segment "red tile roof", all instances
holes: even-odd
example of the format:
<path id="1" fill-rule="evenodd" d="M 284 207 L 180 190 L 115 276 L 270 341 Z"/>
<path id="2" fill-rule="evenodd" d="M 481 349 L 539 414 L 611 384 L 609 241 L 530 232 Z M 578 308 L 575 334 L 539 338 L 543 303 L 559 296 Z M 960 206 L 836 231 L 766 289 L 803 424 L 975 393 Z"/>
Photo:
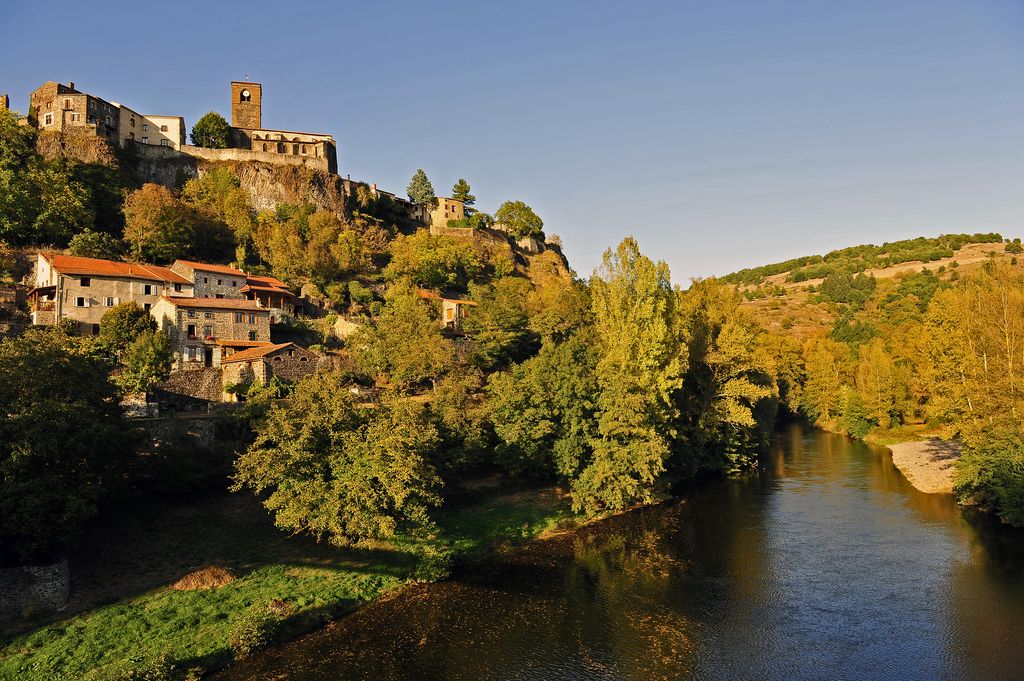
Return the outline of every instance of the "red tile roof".
<path id="1" fill-rule="evenodd" d="M 261 358 L 290 346 L 297 347 L 294 343 L 286 342 L 287 343 L 277 344 L 251 348 L 237 352 L 222 360 L 222 364 L 227 363 L 245 361 L 249 361 Z"/>
<path id="2" fill-rule="evenodd" d="M 288 288 L 285 283 L 271 276 L 257 276 L 249 275 L 247 278 L 247 284 L 241 288 L 241 292 L 256 291 L 281 294 L 292 298 L 296 297 Z"/>
<path id="3" fill-rule="evenodd" d="M 71 274 L 127 278 L 173 283 L 192 284 L 191 281 L 167 268 L 158 266 L 58 254 L 47 256 L 53 268 L 63 274 Z"/>
<path id="4" fill-rule="evenodd" d="M 246 276 L 244 272 L 238 269 L 224 265 L 211 264 L 182 260 L 178 259 L 176 262 L 198 271 L 219 273 L 242 277 Z"/>
<path id="5" fill-rule="evenodd" d="M 190 308 L 209 309 L 243 310 L 245 311 L 269 313 L 269 310 L 260 306 L 258 302 L 242 299 L 204 298 L 172 297 L 163 296 L 163 299 L 178 307 Z"/>
<path id="6" fill-rule="evenodd" d="M 448 298 L 443 297 L 439 294 L 425 289 L 420 289 L 416 292 L 421 299 L 433 299 L 445 302 L 450 302 L 462 305 L 477 306 L 477 302 L 471 300 L 467 300 Z"/>
<path id="7" fill-rule="evenodd" d="M 216 344 L 223 347 L 234 347 L 249 348 L 273 345 L 273 343 L 262 341 L 236 340 L 228 339 L 216 339 Z"/>

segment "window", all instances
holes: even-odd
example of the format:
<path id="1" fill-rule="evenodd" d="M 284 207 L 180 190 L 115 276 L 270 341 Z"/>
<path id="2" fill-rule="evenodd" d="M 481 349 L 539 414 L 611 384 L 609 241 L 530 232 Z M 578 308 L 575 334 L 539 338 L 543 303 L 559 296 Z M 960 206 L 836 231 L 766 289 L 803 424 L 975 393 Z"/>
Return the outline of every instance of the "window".
<path id="1" fill-rule="evenodd" d="M 44 125 L 48 126 L 53 124 L 53 114 L 51 113 L 46 113 L 44 116 Z"/>
<path id="2" fill-rule="evenodd" d="M 144 124 L 146 123 L 142 124 L 142 131 L 144 132 L 148 132 L 148 124 Z"/>
<path id="3" fill-rule="evenodd" d="M 130 132 L 128 136 L 129 141 L 130 140 L 134 140 L 135 138 L 135 134 L 134 132 Z"/>
<path id="4" fill-rule="evenodd" d="M 250 341 L 256 341 L 257 339 L 257 332 L 255 331 L 250 331 L 248 335 Z"/>
<path id="5" fill-rule="evenodd" d="M 92 325 L 92 335 L 96 336 L 100 334 L 100 324 L 96 323 L 95 323 L 93 324 Z"/>
<path id="6" fill-rule="evenodd" d="M 147 284 L 143 286 L 143 295 L 153 295 L 153 286 L 148 284 Z"/>
<path id="7" fill-rule="evenodd" d="M 195 361 L 197 357 L 196 347 L 187 347 L 187 357 L 189 361 Z"/>
<path id="8" fill-rule="evenodd" d="M 80 285 L 83 287 L 90 287 L 91 285 L 91 277 L 82 277 L 80 281 Z"/>
<path id="9" fill-rule="evenodd" d="M 254 314 L 250 314 L 249 317 L 249 324 L 255 324 L 256 322 L 256 315 Z"/>
<path id="10" fill-rule="evenodd" d="M 167 132 L 168 130 L 168 126 L 166 125 L 161 125 L 160 127 L 160 131 L 163 132 Z"/>
<path id="11" fill-rule="evenodd" d="M 116 299 L 113 297 L 107 297 L 106 300 L 106 306 L 108 307 L 112 307 L 116 306 Z"/>
<path id="12" fill-rule="evenodd" d="M 212 319 L 214 318 L 214 314 L 212 312 L 208 311 L 204 313 L 204 318 L 207 319 Z"/>
<path id="13" fill-rule="evenodd" d="M 89 100 L 88 101 L 88 109 L 90 110 L 94 110 L 95 108 L 95 101 L 91 99 Z"/>
<path id="14" fill-rule="evenodd" d="M 161 139 L 160 144 L 160 146 L 166 147 L 169 146 L 169 140 L 165 139 Z"/>
<path id="15" fill-rule="evenodd" d="M 149 141 L 147 136 L 143 136 L 140 141 L 144 144 L 148 144 Z"/>
<path id="16" fill-rule="evenodd" d="M 69 110 L 73 108 L 72 105 L 72 101 L 69 99 L 65 99 L 64 102 L 64 108 Z"/>
<path id="17" fill-rule="evenodd" d="M 135 121 L 134 117 L 131 117 L 130 120 L 130 127 L 134 128 L 135 126 Z"/>
<path id="18" fill-rule="evenodd" d="M 213 334 L 212 325 L 203 325 L 203 332 L 204 338 L 212 337 Z"/>
<path id="19" fill-rule="evenodd" d="M 242 323 L 243 321 L 243 314 L 239 312 L 235 313 L 235 322 L 238 323 Z"/>
<path id="20" fill-rule="evenodd" d="M 151 308 L 151 304 L 149 303 L 145 303 L 144 302 L 143 307 L 146 312 L 149 312 Z"/>
<path id="21" fill-rule="evenodd" d="M 307 361 L 307 357 L 303 356 L 299 358 L 300 363 L 301 362 L 305 362 Z"/>
<path id="22" fill-rule="evenodd" d="M 204 277 L 203 280 L 204 284 L 208 284 L 208 277 Z"/>
<path id="23" fill-rule="evenodd" d="M 240 102 L 251 102 L 251 92 L 247 89 L 243 89 L 240 93 Z"/>
<path id="24" fill-rule="evenodd" d="M 194 338 L 196 334 L 196 324 L 189 324 L 187 327 L 187 334 L 189 338 Z"/>
<path id="25" fill-rule="evenodd" d="M 223 285 L 223 280 L 221 279 L 217 279 L 217 285 Z"/>
<path id="26" fill-rule="evenodd" d="M 87 301 L 85 297 L 75 297 L 75 307 L 87 307 Z"/>
<path id="27" fill-rule="evenodd" d="M 273 359 L 274 362 L 281 362 L 282 360 L 283 359 L 279 356 L 275 357 Z"/>
<path id="28" fill-rule="evenodd" d="M 294 356 L 294 351 L 293 349 L 289 349 L 288 352 L 288 356 L 290 357 Z"/>
<path id="29" fill-rule="evenodd" d="M 177 292 L 181 292 L 182 290 L 182 285 L 179 283 L 175 283 L 174 286 L 174 291 Z"/>
<path id="30" fill-rule="evenodd" d="M 187 317 L 190 318 L 195 318 L 196 314 L 196 310 L 189 309 L 187 312 Z"/>
<path id="31" fill-rule="evenodd" d="M 106 115 L 108 116 L 105 116 L 105 121 L 108 126 L 112 125 L 112 119 L 110 115 Z"/>
<path id="32" fill-rule="evenodd" d="M 234 287 L 236 287 L 236 283 L 233 279 L 231 282 L 231 286 Z"/>
<path id="33" fill-rule="evenodd" d="M 215 298 L 218 299 L 223 299 L 223 294 L 215 294 Z"/>
<path id="34" fill-rule="evenodd" d="M 80 114 L 76 113 L 71 113 L 71 118 L 72 122 L 78 122 L 80 119 Z"/>

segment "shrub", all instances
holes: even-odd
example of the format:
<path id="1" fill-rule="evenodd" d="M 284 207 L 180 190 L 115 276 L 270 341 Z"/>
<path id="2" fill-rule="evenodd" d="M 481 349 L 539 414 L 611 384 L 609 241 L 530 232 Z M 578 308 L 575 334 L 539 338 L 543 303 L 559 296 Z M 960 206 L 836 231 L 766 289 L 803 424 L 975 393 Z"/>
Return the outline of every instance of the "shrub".
<path id="1" fill-rule="evenodd" d="M 232 630 L 229 642 L 236 659 L 242 659 L 261 649 L 265 648 L 274 642 L 280 627 L 280 618 L 265 605 L 249 607 L 237 620 Z"/>
<path id="2" fill-rule="evenodd" d="M 423 582 L 432 582 L 441 580 L 449 577 L 453 555 L 451 548 L 444 544 L 424 544 L 416 548 L 418 560 L 413 576 L 416 581 Z"/>
<path id="3" fill-rule="evenodd" d="M 978 446 L 967 448 L 956 464 L 954 484 L 954 492 L 961 501 L 978 504 L 995 512 L 1003 522 L 1017 526 L 1024 526 L 1024 444 L 1012 438 L 994 438 L 990 441 Z"/>
<path id="4" fill-rule="evenodd" d="M 98 681 L 102 679 L 116 679 L 120 681 L 172 681 L 175 677 L 174 666 L 167 654 L 150 658 L 139 655 L 96 669 L 85 677 L 87 681 Z"/>

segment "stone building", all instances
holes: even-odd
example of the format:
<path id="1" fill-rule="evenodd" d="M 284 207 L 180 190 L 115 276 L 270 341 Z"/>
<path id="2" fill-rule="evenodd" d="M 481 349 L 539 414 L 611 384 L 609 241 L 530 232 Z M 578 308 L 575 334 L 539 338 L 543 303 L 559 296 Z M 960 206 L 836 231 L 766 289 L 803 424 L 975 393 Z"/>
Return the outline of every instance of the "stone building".
<path id="1" fill-rule="evenodd" d="M 233 81 L 231 85 L 231 111 L 232 145 L 237 148 L 292 157 L 297 164 L 309 159 L 312 165 L 319 165 L 325 161 L 327 172 L 338 174 L 336 145 L 332 135 L 262 128 L 262 87 L 260 83 Z"/>
<path id="2" fill-rule="evenodd" d="M 301 300 L 290 291 L 285 283 L 274 277 L 268 276 L 247 275 L 246 284 L 241 290 L 247 299 L 254 300 L 271 310 L 272 322 L 276 322 L 283 314 L 295 316 L 302 314 L 302 307 Z"/>
<path id="3" fill-rule="evenodd" d="M 225 393 L 228 386 L 248 386 L 254 383 L 266 384 L 274 377 L 292 382 L 300 380 L 321 368 L 323 356 L 289 342 L 280 344 L 267 344 L 239 351 L 222 360 L 223 382 Z"/>
<path id="4" fill-rule="evenodd" d="M 463 202 L 457 199 L 444 197 L 437 197 L 430 209 L 428 216 L 428 221 L 431 228 L 439 227 L 443 228 L 448 227 L 448 220 L 460 220 L 465 218 L 465 207 Z"/>
<path id="5" fill-rule="evenodd" d="M 178 150 L 186 143 L 186 129 L 184 118 L 179 116 L 143 115 L 123 105 L 118 105 L 120 114 L 120 142 L 122 146 L 132 141 L 145 144 L 167 147 Z"/>
<path id="6" fill-rule="evenodd" d="M 419 289 L 418 294 L 421 299 L 438 302 L 440 315 L 439 322 L 441 326 L 455 333 L 461 333 L 464 320 L 469 317 L 471 307 L 477 306 L 476 302 L 469 300 L 446 298 L 437 293 L 423 289 Z"/>
<path id="7" fill-rule="evenodd" d="M 196 297 L 207 298 L 242 299 L 247 298 L 242 289 L 247 285 L 247 276 L 244 271 L 228 266 L 203 263 L 178 259 L 172 264 L 170 269 L 193 283 Z"/>
<path id="8" fill-rule="evenodd" d="M 190 280 L 165 267 L 55 254 L 51 255 L 39 253 L 36 260 L 34 287 L 29 295 L 32 323 L 49 325 L 64 319 L 72 319 L 78 322 L 82 333 L 98 333 L 100 320 L 106 311 L 120 303 L 135 302 L 149 311 L 162 297 L 192 297 L 193 286 Z"/>
<path id="9" fill-rule="evenodd" d="M 151 312 L 157 322 L 158 328 L 168 334 L 174 358 L 174 369 L 181 370 L 200 368 L 220 367 L 222 360 L 236 350 L 263 345 L 270 342 L 270 313 L 255 301 L 240 299 L 214 298 L 181 298 L 163 297 L 153 307 Z"/>

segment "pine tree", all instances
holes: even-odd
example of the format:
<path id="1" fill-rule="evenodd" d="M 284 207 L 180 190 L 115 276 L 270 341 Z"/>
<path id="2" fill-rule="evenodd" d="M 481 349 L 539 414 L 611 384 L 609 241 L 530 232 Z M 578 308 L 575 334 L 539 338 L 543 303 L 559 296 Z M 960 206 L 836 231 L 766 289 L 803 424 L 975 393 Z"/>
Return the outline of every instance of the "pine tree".
<path id="1" fill-rule="evenodd" d="M 466 207 L 475 205 L 476 197 L 470 193 L 471 188 L 468 182 L 464 179 L 460 178 L 457 183 L 453 186 L 452 193 L 452 198 L 463 202 Z"/>
<path id="2" fill-rule="evenodd" d="M 436 197 L 433 187 L 423 169 L 418 169 L 412 178 L 407 188 L 407 192 L 410 199 L 415 205 L 426 205 L 431 203 Z"/>

